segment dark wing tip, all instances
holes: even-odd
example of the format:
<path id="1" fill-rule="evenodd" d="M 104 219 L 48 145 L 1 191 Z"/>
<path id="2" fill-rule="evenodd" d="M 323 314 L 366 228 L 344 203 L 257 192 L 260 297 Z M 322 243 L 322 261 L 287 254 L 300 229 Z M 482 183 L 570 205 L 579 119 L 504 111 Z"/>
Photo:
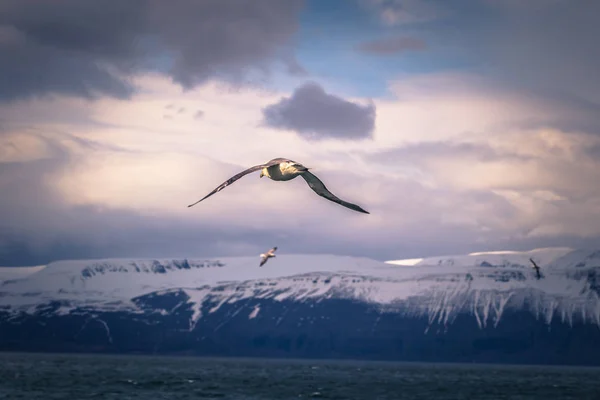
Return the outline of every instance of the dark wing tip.
<path id="1" fill-rule="evenodd" d="M 361 207 L 356 205 L 352 205 L 355 207 L 347 207 L 356 211 L 367 214 L 369 214 L 371 213 Z"/>
<path id="2" fill-rule="evenodd" d="M 208 197 L 210 196 L 205 196 L 205 197 L 191 204 L 190 204 L 187 206 L 188 208 L 193 206 L 201 202 L 207 198 Z"/>

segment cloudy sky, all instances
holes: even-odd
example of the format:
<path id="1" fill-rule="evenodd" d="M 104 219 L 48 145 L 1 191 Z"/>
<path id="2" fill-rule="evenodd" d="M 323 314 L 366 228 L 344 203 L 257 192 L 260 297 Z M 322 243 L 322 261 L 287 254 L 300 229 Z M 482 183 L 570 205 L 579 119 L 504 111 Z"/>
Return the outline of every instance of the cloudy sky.
<path id="1" fill-rule="evenodd" d="M 600 243 L 600 48 L 599 1 L 590 0 L 328 0 L 214 0 L 192 1 L 126 0 L 102 2 L 79 0 L 3 0 L 0 9 L 0 265 L 33 265 L 60 259 L 115 257 L 200 257 L 257 254 L 275 245 L 287 253 L 323 253 L 366 256 L 382 260 L 503 249 L 527 249 L 544 246 L 593 246 Z M 335 194 L 372 212 L 368 215 L 354 212 L 316 196 L 301 179 L 280 183 L 250 175 L 193 208 L 186 208 L 233 174 L 275 157 L 288 157 L 309 166 Z"/>

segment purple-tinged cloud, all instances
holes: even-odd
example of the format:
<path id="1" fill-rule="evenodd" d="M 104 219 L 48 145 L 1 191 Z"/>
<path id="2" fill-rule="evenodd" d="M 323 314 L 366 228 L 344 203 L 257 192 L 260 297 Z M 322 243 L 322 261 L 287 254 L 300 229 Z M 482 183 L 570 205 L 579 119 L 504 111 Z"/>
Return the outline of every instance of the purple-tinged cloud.
<path id="1" fill-rule="evenodd" d="M 428 158 L 449 158 L 477 160 L 479 162 L 490 162 L 503 161 L 507 162 L 522 161 L 530 161 L 533 157 L 505 151 L 501 151 L 481 143 L 456 142 L 442 141 L 426 142 L 407 145 L 395 148 L 387 149 L 376 153 L 366 158 L 374 162 L 387 163 L 408 163 L 417 164 L 421 161 Z"/>
<path id="2" fill-rule="evenodd" d="M 313 140 L 329 139 L 352 140 L 370 138 L 374 129 L 376 114 L 375 104 L 362 105 L 349 101 L 335 95 L 327 93 L 318 83 L 309 82 L 297 88 L 290 97 L 284 97 L 278 102 L 263 108 L 264 123 L 268 126 L 278 129 L 291 130 L 296 132 L 305 138 Z"/>
<path id="3" fill-rule="evenodd" d="M 169 74 L 176 82 L 189 89 L 212 78 L 219 78 L 233 82 L 244 82 L 247 71 L 267 72 L 274 61 L 284 63 L 292 74 L 302 70 L 287 44 L 297 29 L 297 20 L 304 0 L 275 1 L 271 0 L 258 0 L 244 3 L 216 0 L 166 2 L 155 0 L 140 0 L 117 2 L 108 6 L 101 2 L 73 0 L 43 1 L 4 0 L 0 4 L 0 102 L 54 93 L 65 94 L 93 98 L 104 95 L 127 99 L 135 90 L 126 77 L 135 72 L 156 70 Z"/>

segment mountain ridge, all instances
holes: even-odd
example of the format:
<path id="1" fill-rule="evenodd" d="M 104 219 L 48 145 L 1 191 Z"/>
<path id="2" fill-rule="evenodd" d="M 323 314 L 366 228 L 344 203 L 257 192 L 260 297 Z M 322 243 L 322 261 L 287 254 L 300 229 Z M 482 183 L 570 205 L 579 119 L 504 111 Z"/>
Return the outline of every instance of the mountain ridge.
<path id="1" fill-rule="evenodd" d="M 53 263 L 24 277 L 0 282 L 0 328 L 7 339 L 0 338 L 0 347 L 19 348 L 41 344 L 68 348 L 81 339 L 82 332 L 94 331 L 87 346 L 137 348 L 129 332 L 156 337 L 142 347 L 147 352 L 162 346 L 169 349 L 178 345 L 165 343 L 166 337 L 174 337 L 184 350 L 216 355 L 226 352 L 249 354 L 278 354 L 279 342 L 271 336 L 281 334 L 301 344 L 333 335 L 349 346 L 338 355 L 343 356 L 370 348 L 382 358 L 385 353 L 382 345 L 399 340 L 438 346 L 437 354 L 456 354 L 444 347 L 450 345 L 461 349 L 466 343 L 436 344 L 432 336 L 443 342 L 473 338 L 464 351 L 476 351 L 479 341 L 510 350 L 517 342 L 525 348 L 534 344 L 523 342 L 523 324 L 550 342 L 574 334 L 600 341 L 600 250 L 554 248 L 531 252 L 491 253 L 426 258 L 411 267 L 363 258 L 328 255 L 281 254 L 264 267 L 258 268 L 259 257 L 230 257 L 207 259 L 127 259 L 68 261 Z M 19 337 L 27 326 L 46 327 L 46 335 L 62 337 L 58 344 L 48 344 L 49 339 L 36 336 L 30 343 Z M 247 342 L 243 347 L 225 341 L 224 330 L 231 336 Z M 541 266 L 542 278 L 538 280 L 529 261 L 530 256 Z M 418 357 L 409 350 L 397 348 L 398 357 Z M 328 344 L 319 343 L 335 356 L 336 339 Z M 210 346 L 198 344 L 210 339 L 220 350 L 213 354 Z M 302 350 L 285 350 L 307 352 L 313 355 L 313 351 L 298 344 Z M 588 357 L 583 350 L 577 350 L 579 359 Z M 263 347 L 261 337 L 271 337 Z M 373 335 L 382 338 L 382 342 L 373 342 Z M 540 358 L 545 350 L 535 348 Z"/>

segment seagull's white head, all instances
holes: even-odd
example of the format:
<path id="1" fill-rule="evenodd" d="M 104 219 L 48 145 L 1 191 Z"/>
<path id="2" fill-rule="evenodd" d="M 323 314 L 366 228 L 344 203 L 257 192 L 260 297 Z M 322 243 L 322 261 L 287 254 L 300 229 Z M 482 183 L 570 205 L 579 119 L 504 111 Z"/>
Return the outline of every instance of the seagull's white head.
<path id="1" fill-rule="evenodd" d="M 267 168 L 263 168 L 261 171 L 260 176 L 261 179 L 264 176 L 269 176 L 268 173 L 268 172 Z"/>

